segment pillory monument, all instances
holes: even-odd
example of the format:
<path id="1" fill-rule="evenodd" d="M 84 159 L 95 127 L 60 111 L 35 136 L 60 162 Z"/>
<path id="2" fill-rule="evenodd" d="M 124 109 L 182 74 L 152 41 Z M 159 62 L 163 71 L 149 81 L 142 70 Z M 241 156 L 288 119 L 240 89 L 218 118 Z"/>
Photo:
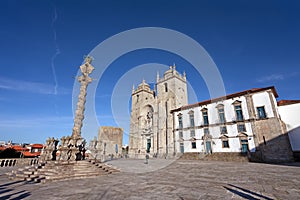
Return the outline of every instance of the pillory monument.
<path id="1" fill-rule="evenodd" d="M 86 141 L 81 135 L 81 129 L 83 125 L 86 97 L 88 84 L 92 82 L 92 78 L 89 76 L 95 68 L 91 65 L 92 57 L 88 56 L 84 59 L 84 64 L 80 66 L 80 68 L 82 75 L 77 78 L 80 83 L 80 93 L 79 91 L 77 106 L 75 114 L 74 123 L 71 136 L 63 136 L 60 140 L 60 144 L 58 147 L 59 140 L 54 138 L 48 138 L 44 149 L 38 162 L 28 167 L 17 169 L 19 170 L 13 170 L 9 175 L 9 179 L 19 179 L 32 182 L 40 182 L 44 183 L 50 181 L 60 180 L 74 178 L 80 178 L 92 176 L 108 175 L 114 172 L 119 172 L 120 170 L 104 163 L 101 163 L 97 160 L 92 161 L 89 159 L 85 159 L 86 145 Z"/>
<path id="2" fill-rule="evenodd" d="M 52 138 L 48 138 L 46 142 L 46 147 L 43 152 L 41 156 L 41 160 L 61 160 L 63 161 L 82 160 L 84 157 L 86 141 L 81 135 L 81 129 L 83 125 L 84 114 L 86 98 L 88 84 L 92 82 L 92 78 L 88 76 L 93 72 L 94 68 L 91 64 L 92 60 L 92 56 L 85 56 L 84 64 L 80 66 L 80 68 L 82 75 L 77 78 L 80 83 L 80 93 L 79 93 L 77 106 L 75 114 L 74 123 L 71 136 L 63 136 L 60 142 L 60 146 L 58 147 L 59 140 Z M 60 154 L 56 159 L 56 153 L 58 150 Z"/>

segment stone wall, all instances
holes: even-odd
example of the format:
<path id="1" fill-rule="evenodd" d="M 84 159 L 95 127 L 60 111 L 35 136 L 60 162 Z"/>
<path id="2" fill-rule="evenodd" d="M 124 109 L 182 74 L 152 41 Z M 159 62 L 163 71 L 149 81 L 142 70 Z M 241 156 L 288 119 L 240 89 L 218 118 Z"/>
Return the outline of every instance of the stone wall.
<path id="1" fill-rule="evenodd" d="M 288 162 L 293 161 L 293 156 L 291 146 L 289 141 L 288 134 L 282 129 L 284 129 L 283 125 L 278 118 L 268 118 L 270 119 L 258 120 L 254 122 L 255 131 L 258 143 L 255 157 L 257 158 L 261 157 L 261 161 L 266 162 Z"/>
<path id="2" fill-rule="evenodd" d="M 122 155 L 122 146 L 123 134 L 123 130 L 122 128 L 106 126 L 103 126 L 99 128 L 98 139 L 100 140 L 103 145 L 103 154 L 106 155 L 113 155 L 114 157 L 118 157 L 121 153 Z"/>
<path id="3" fill-rule="evenodd" d="M 5 159 L 0 159 L 0 167 L 7 167 L 16 166 L 20 167 L 21 166 L 27 166 L 29 165 L 38 164 L 39 160 L 40 159 L 34 158 L 7 158 Z"/>

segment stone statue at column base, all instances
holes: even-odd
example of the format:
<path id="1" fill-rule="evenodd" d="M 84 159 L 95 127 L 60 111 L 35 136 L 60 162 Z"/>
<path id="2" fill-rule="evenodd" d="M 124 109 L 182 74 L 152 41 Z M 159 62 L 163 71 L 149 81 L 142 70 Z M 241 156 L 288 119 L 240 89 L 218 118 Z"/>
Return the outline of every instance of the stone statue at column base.
<path id="1" fill-rule="evenodd" d="M 97 160 L 102 162 L 103 160 L 104 162 L 103 150 L 102 146 L 102 142 L 101 140 L 97 140 L 95 136 L 94 138 L 90 143 L 89 147 L 90 155 L 90 159 L 92 159 Z"/>
<path id="2" fill-rule="evenodd" d="M 56 160 L 56 155 L 58 148 L 57 150 L 58 142 L 59 142 L 58 139 L 54 139 L 52 136 L 52 138 L 48 138 L 46 141 L 46 143 L 45 148 L 44 148 L 42 153 L 40 159 L 44 161 L 52 160 Z"/>

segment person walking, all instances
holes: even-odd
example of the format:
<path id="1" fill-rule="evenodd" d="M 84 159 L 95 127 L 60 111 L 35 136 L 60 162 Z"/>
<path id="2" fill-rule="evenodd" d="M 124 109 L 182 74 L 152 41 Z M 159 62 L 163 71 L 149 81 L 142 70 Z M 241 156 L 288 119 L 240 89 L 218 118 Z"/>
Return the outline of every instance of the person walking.
<path id="1" fill-rule="evenodd" d="M 145 156 L 146 160 L 145 164 L 148 164 L 149 157 L 149 153 L 147 151 Z"/>

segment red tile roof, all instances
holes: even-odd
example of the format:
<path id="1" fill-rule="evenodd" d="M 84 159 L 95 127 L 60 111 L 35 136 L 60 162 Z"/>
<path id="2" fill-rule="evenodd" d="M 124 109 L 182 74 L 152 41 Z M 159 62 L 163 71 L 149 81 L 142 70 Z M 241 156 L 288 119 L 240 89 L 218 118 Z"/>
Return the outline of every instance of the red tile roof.
<path id="1" fill-rule="evenodd" d="M 29 151 L 29 148 L 28 147 L 30 146 L 35 149 L 42 149 L 44 147 L 43 144 L 33 144 L 25 147 L 23 147 L 19 145 L 12 145 L 0 146 L 0 151 L 2 151 L 8 148 L 11 148 L 16 150 L 17 151 L 21 152 L 25 151 Z"/>
<path id="2" fill-rule="evenodd" d="M 9 148 L 12 148 L 16 150 L 17 151 L 29 151 L 29 149 L 27 148 L 23 148 L 22 146 L 18 145 L 13 145 Z"/>
<path id="3" fill-rule="evenodd" d="M 220 97 L 208 100 L 207 100 L 193 104 L 188 104 L 190 105 L 183 106 L 179 108 L 171 110 L 171 113 L 182 110 L 184 110 L 195 107 L 209 104 L 214 102 L 218 102 L 219 101 L 233 98 L 245 95 L 246 94 L 256 93 L 259 92 L 268 90 L 272 90 L 273 93 L 276 99 L 278 96 L 278 94 L 274 86 L 269 86 L 271 87 L 259 88 L 253 88 L 249 90 L 247 90 L 235 93 Z"/>
<path id="4" fill-rule="evenodd" d="M 32 144 L 31 147 L 33 148 L 42 149 L 43 148 L 43 144 Z"/>
<path id="5" fill-rule="evenodd" d="M 23 156 L 26 157 L 37 157 L 41 155 L 41 153 L 39 152 L 31 152 L 27 151 L 29 152 L 23 152 Z"/>
<path id="6" fill-rule="evenodd" d="M 293 104 L 300 103 L 300 100 L 281 100 L 277 102 L 277 105 L 280 106 L 289 105 Z"/>

